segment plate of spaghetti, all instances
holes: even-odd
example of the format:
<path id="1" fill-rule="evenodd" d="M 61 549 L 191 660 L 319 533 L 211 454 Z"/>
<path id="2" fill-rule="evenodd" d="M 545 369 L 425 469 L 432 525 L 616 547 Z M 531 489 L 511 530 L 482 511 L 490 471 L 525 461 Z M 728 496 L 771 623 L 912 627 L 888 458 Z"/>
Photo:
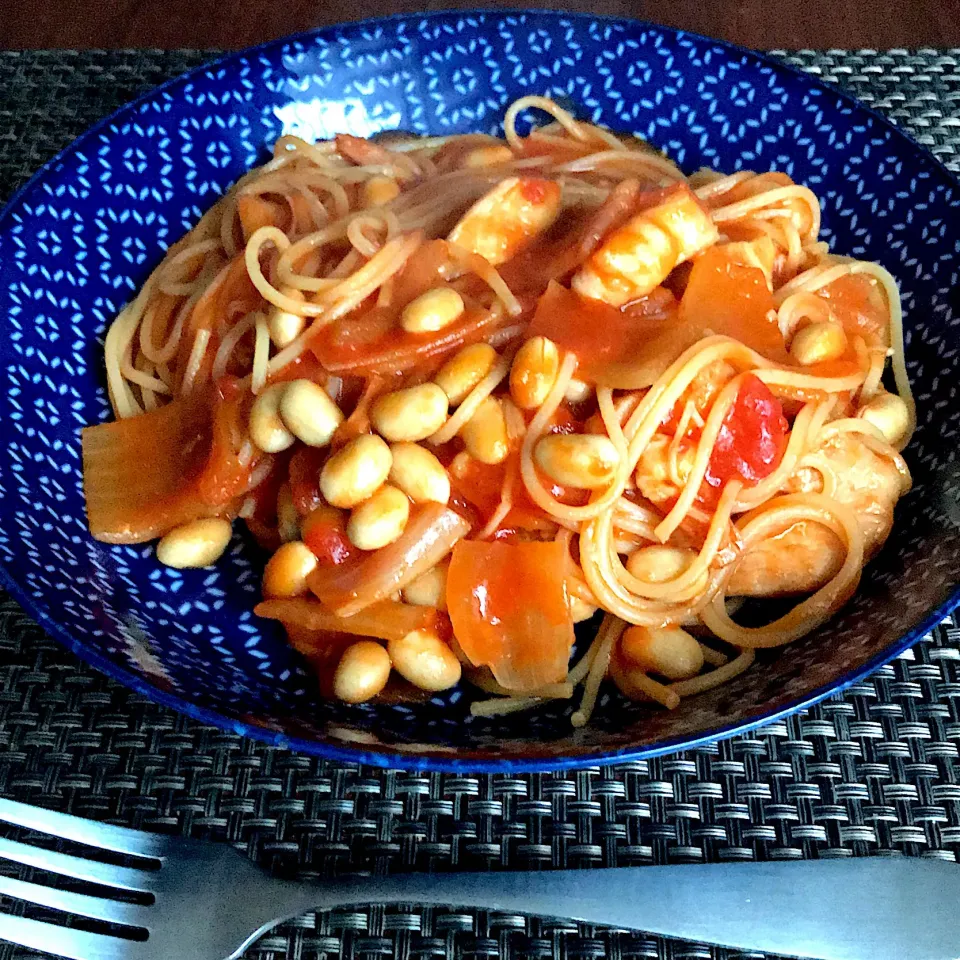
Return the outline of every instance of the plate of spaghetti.
<path id="1" fill-rule="evenodd" d="M 744 51 L 642 24 L 546 13 L 411 16 L 319 32 L 230 57 L 159 89 L 83 137 L 17 195 L 0 224 L 6 312 L 13 332 L 3 347 L 8 375 L 2 553 L 6 582 L 46 626 L 99 666 L 181 710 L 311 752 L 417 766 L 535 768 L 661 751 L 743 729 L 833 692 L 898 653 L 955 604 L 958 561 L 954 320 L 960 196 L 950 175 L 895 130 L 838 93 Z M 505 69 L 481 75 L 469 66 L 474 55 Z"/>

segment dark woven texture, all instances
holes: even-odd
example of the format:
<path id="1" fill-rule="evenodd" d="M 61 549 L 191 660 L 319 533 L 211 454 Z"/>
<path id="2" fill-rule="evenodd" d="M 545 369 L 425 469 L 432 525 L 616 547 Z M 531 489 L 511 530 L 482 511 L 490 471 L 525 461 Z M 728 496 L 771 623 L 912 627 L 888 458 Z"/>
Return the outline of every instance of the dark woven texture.
<path id="1" fill-rule="evenodd" d="M 567 774 L 478 776 L 414 774 L 337 765 L 256 744 L 161 709 L 97 674 L 52 642 L 9 601 L 0 601 L 0 795 L 99 819 L 234 843 L 269 868 L 310 877 L 344 870 L 576 868 L 668 862 L 843 856 L 874 854 L 954 858 L 960 838 L 960 629 L 950 620 L 890 667 L 815 709 L 744 737 L 661 759 Z M 520 916 L 412 908 L 311 915 L 284 925 L 248 953 L 263 960 L 318 958 L 584 957 L 719 958 L 744 955 L 558 921 L 526 920 Z M 207 58 L 204 53 L 102 53 L 0 53 L 0 195 L 6 196 L 35 168 L 95 120 L 143 90 Z M 801 52 L 784 56 L 789 62 L 850 90 L 909 130 L 953 169 L 960 169 L 959 52 Z M 0 960 L 34 955 L 0 945 Z"/>

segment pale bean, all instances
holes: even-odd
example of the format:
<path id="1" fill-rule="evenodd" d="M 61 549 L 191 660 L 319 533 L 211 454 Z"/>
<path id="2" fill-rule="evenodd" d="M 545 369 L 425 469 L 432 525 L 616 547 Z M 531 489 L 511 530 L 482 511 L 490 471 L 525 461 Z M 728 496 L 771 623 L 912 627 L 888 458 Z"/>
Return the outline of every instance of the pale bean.
<path id="1" fill-rule="evenodd" d="M 526 341 L 517 352 L 512 363 L 509 381 L 511 397 L 520 409 L 533 409 L 541 406 L 555 383 L 560 368 L 560 357 L 558 348 L 554 342 L 546 337 L 536 336 Z"/>
<path id="2" fill-rule="evenodd" d="M 303 316 L 283 309 L 277 306 L 273 306 L 268 314 L 267 323 L 269 335 L 271 340 L 277 348 L 286 347 L 296 339 L 304 329 L 306 321 Z M 296 288 L 284 288 L 281 292 L 289 298 L 302 303 L 305 298 L 303 292 Z"/>
<path id="3" fill-rule="evenodd" d="M 372 640 L 362 640 L 346 648 L 334 673 L 333 688 L 335 696 L 342 701 L 355 704 L 370 700 L 384 689 L 389 679 L 391 668 L 391 658 L 384 647 Z"/>
<path id="4" fill-rule="evenodd" d="M 514 156 L 510 147 L 504 144 L 495 144 L 475 148 L 466 155 L 463 161 L 463 166 L 470 169 L 475 169 L 504 164 L 513 160 Z"/>
<path id="5" fill-rule="evenodd" d="M 218 518 L 205 518 L 191 521 L 173 529 L 161 538 L 156 549 L 157 558 L 162 564 L 177 569 L 209 567 L 221 557 L 230 541 L 232 530 L 231 522 Z"/>
<path id="6" fill-rule="evenodd" d="M 501 463 L 509 455 L 509 440 L 503 406 L 497 397 L 489 396 L 483 400 L 472 417 L 462 429 L 461 433 L 467 452 L 475 459 L 487 464 Z"/>
<path id="7" fill-rule="evenodd" d="M 450 496 L 450 479 L 446 470 L 434 454 L 425 448 L 415 443 L 404 442 L 390 445 L 393 459 L 389 480 L 406 494 L 415 503 L 435 502 L 447 504 Z"/>
<path id="8" fill-rule="evenodd" d="M 897 446 L 901 443 L 909 430 L 910 422 L 910 413 L 906 404 L 898 395 L 883 392 L 871 399 L 857 412 L 857 416 L 876 427 L 890 444 Z"/>
<path id="9" fill-rule="evenodd" d="M 626 561 L 626 570 L 637 579 L 654 584 L 665 583 L 676 579 L 688 569 L 697 556 L 696 552 L 689 549 L 663 545 L 652 545 L 635 550 Z"/>
<path id="10" fill-rule="evenodd" d="M 430 630 L 413 630 L 400 639 L 393 639 L 388 644 L 388 653 L 394 667 L 400 675 L 419 688 L 431 692 L 446 690 L 456 685 L 461 677 L 461 664 L 449 646 Z"/>
<path id="11" fill-rule="evenodd" d="M 465 306 L 461 295 L 452 287 L 438 287 L 426 291 L 408 304 L 401 313 L 401 326 L 409 333 L 427 333 L 439 331 L 459 319 L 464 312 Z"/>
<path id="12" fill-rule="evenodd" d="M 592 387 L 584 381 L 575 378 L 571 378 L 564 393 L 564 398 L 567 402 L 576 404 L 585 402 L 592 394 Z"/>
<path id="13" fill-rule="evenodd" d="M 847 346 L 847 339 L 844 329 L 840 324 L 830 321 L 819 321 L 800 328 L 793 337 L 789 351 L 791 355 L 799 364 L 806 366 L 838 359 L 845 353 Z"/>
<path id="14" fill-rule="evenodd" d="M 432 607 L 441 610 L 446 610 L 446 588 L 448 563 L 440 563 L 427 571 L 404 587 L 402 592 L 403 600 L 411 605 Z"/>
<path id="15" fill-rule="evenodd" d="M 295 441 L 294 435 L 286 426 L 281 418 L 279 410 L 281 401 L 287 385 L 285 382 L 266 387 L 260 392 L 254 401 L 249 414 L 249 433 L 254 444 L 265 453 L 276 453 L 289 448 Z"/>
<path id="16" fill-rule="evenodd" d="M 536 463 L 545 474 L 562 485 L 586 489 L 595 489 L 607 486 L 614 478 L 619 462 L 619 453 L 609 437 L 592 434 L 551 434 L 538 440 L 534 453 Z"/>
<path id="17" fill-rule="evenodd" d="M 477 343 L 465 347 L 443 365 L 435 377 L 435 381 L 445 392 L 451 406 L 458 406 L 465 398 L 490 372 L 497 360 L 498 354 L 488 343 Z"/>
<path id="18" fill-rule="evenodd" d="M 320 489 L 327 502 L 336 507 L 351 508 L 369 498 L 387 479 L 392 463 L 392 457 L 389 447 L 380 437 L 370 434 L 364 434 L 353 439 L 327 461 L 320 474 Z"/>
<path id="19" fill-rule="evenodd" d="M 388 176 L 378 175 L 366 180 L 363 186 L 363 204 L 365 208 L 373 208 L 388 204 L 400 194 L 400 187 L 396 180 Z"/>
<path id="20" fill-rule="evenodd" d="M 284 424 L 297 438 L 309 446 L 322 447 L 329 444 L 337 428 L 344 419 L 343 414 L 323 388 L 309 380 L 301 379 L 289 383 L 280 400 L 279 411 Z"/>
<path id="21" fill-rule="evenodd" d="M 307 577 L 317 566 L 317 558 L 309 548 L 301 541 L 291 541 L 281 545 L 267 563 L 264 572 L 262 590 L 265 597 L 272 598 L 288 598 L 306 595 L 308 591 Z"/>
<path id="22" fill-rule="evenodd" d="M 360 549 L 368 551 L 377 550 L 397 540 L 402 534 L 409 519 L 410 503 L 408 499 L 400 490 L 388 484 L 383 484 L 370 498 L 353 508 L 347 527 L 347 535 L 351 542 Z"/>
<path id="23" fill-rule="evenodd" d="M 447 419 L 448 399 L 443 390 L 436 383 L 424 383 L 382 395 L 374 402 L 370 414 L 372 425 L 382 436 L 391 441 L 416 441 L 424 439 L 437 431 Z"/>
<path id="24" fill-rule="evenodd" d="M 583 622 L 591 618 L 596 612 L 598 608 L 588 603 L 575 595 L 570 595 L 568 602 L 572 620 L 575 623 Z"/>
<path id="25" fill-rule="evenodd" d="M 697 675 L 702 668 L 704 661 L 702 649 L 696 639 L 686 631 L 678 627 L 658 628 L 632 626 L 622 635 L 620 649 L 625 659 L 631 664 L 643 670 L 658 674 L 672 681 L 684 679 Z"/>

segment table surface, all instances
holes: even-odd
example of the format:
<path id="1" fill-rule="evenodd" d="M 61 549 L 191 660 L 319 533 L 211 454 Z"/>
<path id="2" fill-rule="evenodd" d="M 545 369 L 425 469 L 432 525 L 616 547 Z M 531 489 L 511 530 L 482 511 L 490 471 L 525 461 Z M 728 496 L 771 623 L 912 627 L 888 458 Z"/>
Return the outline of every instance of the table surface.
<path id="1" fill-rule="evenodd" d="M 0 593 L 0 796 L 135 827 L 230 843 L 266 868 L 303 878 L 359 871 L 578 868 L 690 862 L 907 855 L 957 861 L 960 850 L 960 626 L 950 620 L 889 666 L 812 709 L 742 736 L 682 753 L 609 767 L 540 775 L 400 773 L 333 763 L 244 739 L 158 707 L 91 670 L 49 639 Z M 748 955 L 557 920 L 415 905 L 309 914 L 284 924 L 247 951 L 247 960 L 314 960 L 319 957 L 505 960 L 618 957 L 628 960 L 746 960 Z M 66 142 L 124 101 L 208 58 L 201 52 L 0 53 L 0 201 Z M 958 53 L 806 53 L 788 57 L 788 62 L 845 88 L 899 123 L 955 172 L 960 171 L 960 141 L 955 120 L 960 88 Z M 37 955 L 0 943 L 0 960 L 37 960 Z M 257 38 L 240 34 L 193 41 L 221 47 Z M 12 16 L 0 30 L 0 46 L 17 21 Z M 37 42 L 80 43 L 64 34 Z M 136 0 L 128 0 L 132 18 L 143 14 Z M 117 32 L 118 44 L 138 41 Z M 115 36 L 104 27 L 101 46 Z"/>
<path id="2" fill-rule="evenodd" d="M 393 0 L 360 0 L 348 9 L 338 4 L 293 0 L 280 4 L 269 0 L 234 0 L 227 6 L 219 0 L 81 0 L 39 0 L 29 3 L 0 0 L 0 46 L 7 49 L 55 47 L 80 49 L 99 48 L 223 49 L 244 47 L 298 31 L 354 19 L 398 13 L 482 6 L 481 1 L 421 0 L 412 3 Z M 960 47 L 960 0 L 906 0 L 895 4 L 887 0 L 805 0 L 801 3 L 779 3 L 763 0 L 567 0 L 559 6 L 574 10 L 649 20 L 726 39 L 757 49 L 936 47 Z M 520 0 L 511 6 L 553 7 L 542 0 Z"/>

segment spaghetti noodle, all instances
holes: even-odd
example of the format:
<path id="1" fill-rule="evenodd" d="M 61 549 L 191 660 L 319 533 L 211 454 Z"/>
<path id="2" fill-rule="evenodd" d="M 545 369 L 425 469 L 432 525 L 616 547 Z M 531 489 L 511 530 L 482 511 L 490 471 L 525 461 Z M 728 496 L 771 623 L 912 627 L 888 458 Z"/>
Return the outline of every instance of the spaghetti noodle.
<path id="1" fill-rule="evenodd" d="M 889 534 L 895 502 L 910 486 L 902 454 L 917 421 L 904 358 L 903 321 L 897 284 L 882 266 L 832 254 L 820 237 L 820 206 L 812 191 L 779 172 L 698 172 L 689 177 L 645 143 L 581 121 L 546 98 L 530 96 L 509 106 L 504 136 L 390 137 L 377 141 L 342 135 L 320 144 L 282 136 L 269 162 L 246 175 L 178 242 L 111 326 L 104 343 L 108 389 L 117 422 L 84 431 L 85 486 L 92 533 L 111 543 L 163 538 L 163 561 L 182 567 L 213 563 L 237 517 L 270 554 L 259 615 L 280 621 L 330 694 L 355 703 L 381 694 L 392 671 L 397 683 L 436 693 L 466 678 L 487 696 L 472 706 L 476 715 L 509 714 L 583 692 L 571 722 L 587 724 L 606 676 L 627 696 L 672 707 L 749 669 L 757 650 L 787 644 L 823 624 L 856 590 L 862 570 Z M 762 627 L 734 620 L 744 600 L 796 596 L 798 604 Z M 595 637 L 572 663 L 575 623 L 603 612 Z M 518 122 L 533 110 L 550 120 L 524 134 Z"/>

